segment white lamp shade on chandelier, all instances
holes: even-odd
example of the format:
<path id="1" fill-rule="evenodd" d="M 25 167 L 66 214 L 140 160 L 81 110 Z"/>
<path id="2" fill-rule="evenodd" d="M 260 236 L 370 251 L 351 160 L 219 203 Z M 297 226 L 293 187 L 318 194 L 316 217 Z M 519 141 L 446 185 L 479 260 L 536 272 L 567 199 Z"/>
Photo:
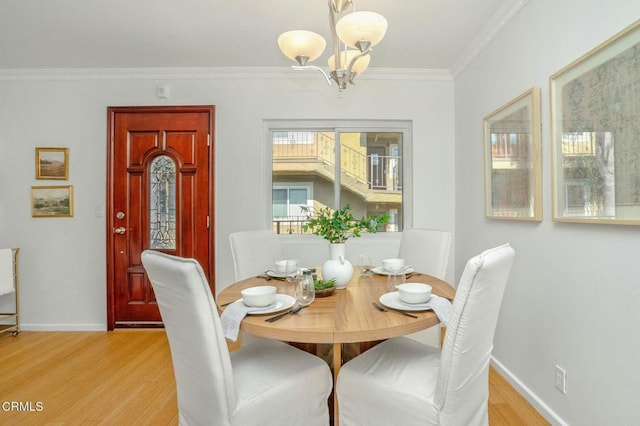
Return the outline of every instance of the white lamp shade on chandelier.
<path id="1" fill-rule="evenodd" d="M 336 25 L 336 31 L 339 38 L 343 43 L 350 47 L 360 49 L 359 42 L 369 42 L 365 48 L 374 46 L 380 42 L 385 35 L 388 25 L 387 20 L 381 15 L 374 12 L 362 11 L 348 14 L 341 18 Z"/>
<path id="2" fill-rule="evenodd" d="M 293 69 L 313 69 L 321 72 L 330 86 L 332 79 L 336 82 L 340 92 L 345 89 L 347 83 L 354 84 L 354 77 L 367 69 L 371 60 L 370 55 L 372 48 L 382 40 L 387 30 L 388 24 L 386 19 L 378 13 L 366 11 L 355 11 L 353 0 L 329 0 L 330 18 L 330 26 L 332 37 L 333 53 L 328 60 L 330 76 L 319 67 L 307 64 L 321 56 L 327 46 L 324 38 L 318 34 L 310 31 L 296 30 L 285 32 L 278 37 L 279 48 L 286 57 L 299 63 Z"/>
<path id="3" fill-rule="evenodd" d="M 314 60 L 321 56 L 326 47 L 326 42 L 324 38 L 318 34 L 310 31 L 300 30 L 293 30 L 281 34 L 278 38 L 278 45 L 285 56 L 292 60 L 300 62 L 300 58 L 306 58 L 305 62 Z"/>
<path id="4" fill-rule="evenodd" d="M 357 59 L 353 65 L 351 71 L 358 74 L 364 72 L 368 67 L 371 59 L 369 55 L 364 55 Z M 360 51 L 354 50 L 348 50 L 340 53 L 341 61 L 341 68 L 345 68 L 348 67 L 352 60 L 359 55 L 361 55 Z M 332 55 L 328 60 L 328 64 L 330 71 L 335 71 L 336 67 L 335 60 L 336 56 Z"/>

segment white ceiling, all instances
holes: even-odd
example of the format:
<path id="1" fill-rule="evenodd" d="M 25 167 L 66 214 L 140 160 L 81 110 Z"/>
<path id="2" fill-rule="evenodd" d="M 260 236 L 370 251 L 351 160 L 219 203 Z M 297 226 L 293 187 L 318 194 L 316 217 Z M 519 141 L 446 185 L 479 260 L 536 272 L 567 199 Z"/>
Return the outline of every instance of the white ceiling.
<path id="1" fill-rule="evenodd" d="M 320 33 L 330 42 L 327 0 L 12 0 L 1 0 L 0 5 L 0 68 L 103 68 L 172 67 L 286 67 L 293 64 L 279 52 L 276 40 L 279 34 L 290 29 L 307 29 Z M 354 0 L 357 10 L 372 10 L 384 15 L 390 24 L 386 37 L 374 50 L 370 67 L 393 68 L 450 68 L 507 0 Z M 316 64 L 325 68 L 328 55 L 326 51 Z"/>

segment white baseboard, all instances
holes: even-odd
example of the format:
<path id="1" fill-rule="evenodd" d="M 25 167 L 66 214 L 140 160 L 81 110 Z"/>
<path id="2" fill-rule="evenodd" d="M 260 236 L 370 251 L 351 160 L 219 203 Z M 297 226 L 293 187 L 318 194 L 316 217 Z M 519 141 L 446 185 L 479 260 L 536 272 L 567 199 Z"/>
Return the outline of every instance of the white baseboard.
<path id="1" fill-rule="evenodd" d="M 107 331 L 106 324 L 27 324 L 21 323 L 19 326 L 20 331 L 36 331 L 40 332 L 45 331 Z"/>
<path id="2" fill-rule="evenodd" d="M 491 358 L 491 365 L 495 368 L 497 372 L 501 374 L 509 384 L 515 388 L 517 392 L 521 395 L 548 421 L 555 426 L 566 426 L 569 424 L 561 418 L 543 401 L 535 394 L 507 368 L 493 356 Z"/>

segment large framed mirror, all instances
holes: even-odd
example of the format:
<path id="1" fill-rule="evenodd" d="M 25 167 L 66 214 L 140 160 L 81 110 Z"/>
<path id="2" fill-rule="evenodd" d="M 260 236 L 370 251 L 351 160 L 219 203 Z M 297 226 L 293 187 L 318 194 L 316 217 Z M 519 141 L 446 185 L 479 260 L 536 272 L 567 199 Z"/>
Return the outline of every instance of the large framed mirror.
<path id="1" fill-rule="evenodd" d="M 553 179 L 553 221 L 640 225 L 640 71 L 640 20 L 550 77 Z"/>
<path id="2" fill-rule="evenodd" d="M 521 220 L 538 221 L 542 220 L 541 191 L 541 154 L 540 103 L 540 89 L 535 87 L 522 94 L 484 118 L 485 186 L 485 217 L 493 219 Z"/>

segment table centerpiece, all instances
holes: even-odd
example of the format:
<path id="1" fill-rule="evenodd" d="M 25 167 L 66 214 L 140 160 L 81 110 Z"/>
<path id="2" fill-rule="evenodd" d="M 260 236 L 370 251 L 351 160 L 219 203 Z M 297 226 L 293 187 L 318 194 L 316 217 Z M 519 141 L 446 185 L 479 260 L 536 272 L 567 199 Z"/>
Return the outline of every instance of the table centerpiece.
<path id="1" fill-rule="evenodd" d="M 360 237 L 362 232 L 376 233 L 379 226 L 388 223 L 390 217 L 386 213 L 380 216 L 374 215 L 367 217 L 356 218 L 353 213 L 349 204 L 337 211 L 325 206 L 318 209 L 307 206 L 301 206 L 301 210 L 307 214 L 308 222 L 302 225 L 303 232 L 311 231 L 312 234 L 320 236 L 330 243 L 329 250 L 330 258 L 322 265 L 322 275 L 325 280 L 335 280 L 337 289 L 345 288 L 353 275 L 353 268 L 350 262 L 345 259 L 345 244 L 348 239 Z"/>

